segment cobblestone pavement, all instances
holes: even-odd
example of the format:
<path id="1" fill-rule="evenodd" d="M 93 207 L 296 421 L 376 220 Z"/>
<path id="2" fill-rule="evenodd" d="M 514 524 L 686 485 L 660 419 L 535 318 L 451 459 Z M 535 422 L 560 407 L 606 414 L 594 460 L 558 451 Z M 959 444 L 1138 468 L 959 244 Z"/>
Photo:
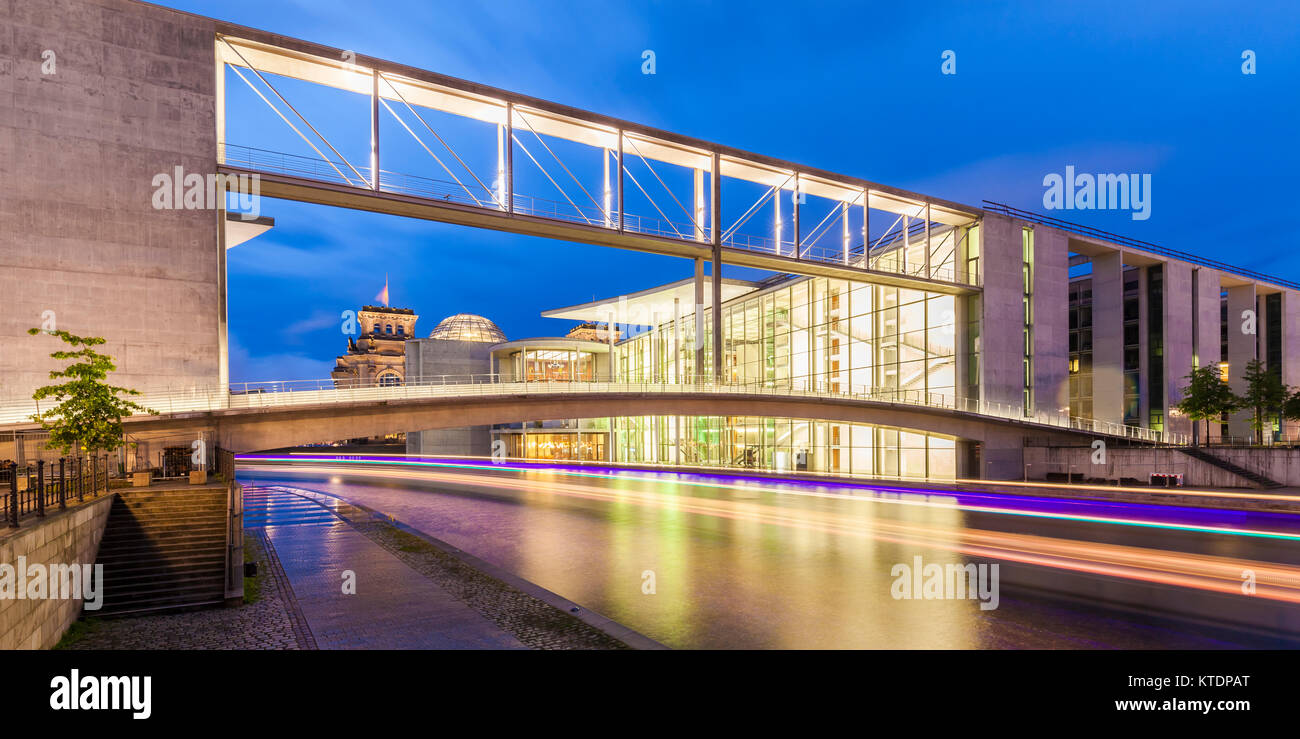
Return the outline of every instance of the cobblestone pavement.
<path id="1" fill-rule="evenodd" d="M 235 607 L 81 622 L 80 635 L 62 646 L 71 649 L 335 649 L 360 648 L 626 649 L 625 644 L 567 613 L 478 570 L 420 538 L 371 513 L 326 496 L 291 488 L 245 488 L 245 547 L 259 564 L 254 602 Z M 344 594 L 342 586 L 345 571 L 355 578 L 356 594 Z"/>
<path id="2" fill-rule="evenodd" d="M 268 551 L 261 531 L 248 530 L 245 537 L 245 546 L 259 565 L 254 587 L 259 594 L 256 601 L 235 607 L 217 608 L 175 613 L 106 619 L 91 618 L 81 622 L 82 636 L 63 644 L 61 648 L 83 650 L 148 649 L 184 650 L 229 649 L 284 650 L 314 648 L 309 635 L 295 626 L 293 596 L 283 572 L 268 560 Z"/>

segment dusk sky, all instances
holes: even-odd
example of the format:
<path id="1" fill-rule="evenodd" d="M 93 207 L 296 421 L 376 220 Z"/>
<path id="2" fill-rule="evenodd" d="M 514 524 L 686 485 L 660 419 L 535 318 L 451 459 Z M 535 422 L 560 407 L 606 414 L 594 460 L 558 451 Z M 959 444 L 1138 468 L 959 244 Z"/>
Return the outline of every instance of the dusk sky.
<path id="1" fill-rule="evenodd" d="M 161 4 L 398 62 L 744 149 L 975 206 L 988 199 L 1043 213 L 1044 176 L 1065 171 L 1151 174 L 1151 218 L 1133 221 L 1127 211 L 1062 211 L 1051 215 L 1286 278 L 1300 279 L 1295 200 L 1299 12 L 1288 4 L 1088 3 L 929 3 L 913 8 L 900 3 L 402 2 L 228 0 L 221 3 L 169 0 Z M 274 230 L 229 252 L 231 380 L 325 378 L 344 345 L 339 313 L 373 301 L 388 275 L 393 306 L 414 308 L 422 337 L 444 316 L 467 311 L 492 317 L 510 338 L 564 334 L 573 323 L 539 317 L 545 309 L 626 293 L 691 275 L 689 261 L 268 199 L 260 210 L 277 221 Z M 309 155 L 291 131 L 236 81 L 231 84 L 229 143 Z M 368 104 L 344 112 L 331 100 L 289 85 L 289 99 L 354 153 L 368 127 Z M 412 173 L 429 172 L 422 151 L 394 146 L 382 167 Z M 941 75 L 943 51 L 956 52 L 956 75 Z M 495 158 L 495 134 L 468 156 Z M 655 51 L 656 74 L 642 74 L 642 52 Z M 1242 74 L 1244 50 L 1255 53 L 1257 74 Z"/>

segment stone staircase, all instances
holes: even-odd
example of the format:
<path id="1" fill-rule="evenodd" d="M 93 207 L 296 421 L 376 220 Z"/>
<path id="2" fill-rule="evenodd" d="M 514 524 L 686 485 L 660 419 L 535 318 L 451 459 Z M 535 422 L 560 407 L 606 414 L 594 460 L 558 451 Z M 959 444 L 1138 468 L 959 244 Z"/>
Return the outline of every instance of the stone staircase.
<path id="1" fill-rule="evenodd" d="M 117 615 L 224 603 L 227 547 L 227 490 L 215 488 L 157 490 L 119 490 L 110 512 L 96 562 L 103 565 L 103 606 L 95 615 Z"/>
<path id="2" fill-rule="evenodd" d="M 1264 489 L 1272 489 L 1284 487 L 1282 483 L 1277 482 L 1264 476 L 1224 460 L 1204 449 L 1197 447 L 1179 447 L 1179 451 L 1198 460 L 1235 474 L 1247 480 Z"/>

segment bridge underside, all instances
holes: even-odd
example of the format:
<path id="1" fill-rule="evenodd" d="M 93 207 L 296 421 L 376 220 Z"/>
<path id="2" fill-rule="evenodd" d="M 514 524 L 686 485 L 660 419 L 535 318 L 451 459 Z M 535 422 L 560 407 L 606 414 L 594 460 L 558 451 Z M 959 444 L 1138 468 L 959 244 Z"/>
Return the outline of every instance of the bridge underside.
<path id="1" fill-rule="evenodd" d="M 1026 437 L 1075 444 L 1093 437 L 1078 432 L 948 410 L 885 403 L 817 398 L 781 398 L 747 394 L 698 396 L 685 393 L 613 393 L 596 395 L 577 394 L 505 395 L 476 398 L 423 398 L 275 408 L 247 409 L 134 418 L 126 422 L 128 435 L 138 441 L 206 437 L 235 452 L 247 452 L 410 431 L 560 419 L 635 416 L 755 416 L 814 419 L 886 426 L 937 434 L 983 443 L 982 477 L 1010 478 L 1022 475 L 1022 448 Z"/>

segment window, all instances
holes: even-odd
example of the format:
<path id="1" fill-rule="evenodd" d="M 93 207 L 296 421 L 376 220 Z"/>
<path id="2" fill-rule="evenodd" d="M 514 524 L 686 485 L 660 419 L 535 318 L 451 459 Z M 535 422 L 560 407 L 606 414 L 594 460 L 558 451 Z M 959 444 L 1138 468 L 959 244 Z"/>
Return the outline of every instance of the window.
<path id="1" fill-rule="evenodd" d="M 393 327 L 391 324 L 387 324 L 389 325 L 386 325 L 386 329 L 385 333 L 389 335 L 393 334 Z"/>
<path id="2" fill-rule="evenodd" d="M 396 334 L 399 336 L 404 336 L 404 325 L 398 325 L 396 328 Z"/>

